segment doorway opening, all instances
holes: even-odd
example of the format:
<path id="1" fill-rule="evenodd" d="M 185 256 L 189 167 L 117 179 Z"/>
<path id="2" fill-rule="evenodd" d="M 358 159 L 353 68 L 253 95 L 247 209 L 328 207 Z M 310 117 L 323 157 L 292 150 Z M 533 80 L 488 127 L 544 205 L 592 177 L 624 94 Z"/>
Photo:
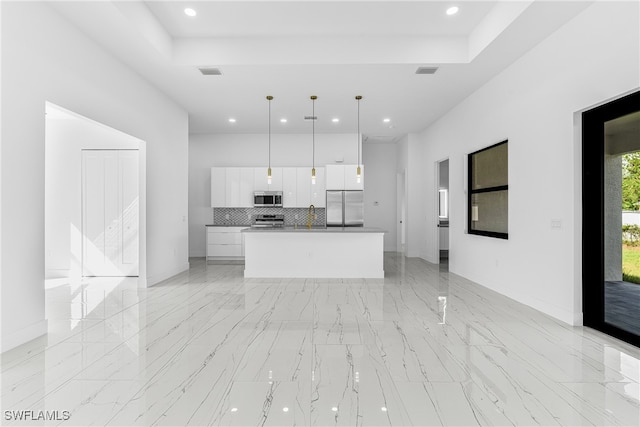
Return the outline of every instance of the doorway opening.
<path id="1" fill-rule="evenodd" d="M 45 123 L 45 279 L 80 282 L 86 276 L 138 277 L 139 286 L 146 286 L 146 236 L 144 231 L 146 227 L 145 148 L 144 141 L 50 103 L 46 103 Z M 87 153 L 100 153 L 101 159 L 87 163 Z M 91 263 L 100 264 L 107 269 L 90 268 Z"/>
<path id="2" fill-rule="evenodd" d="M 397 236 L 396 251 L 401 255 L 402 259 L 406 253 L 406 213 L 407 209 L 406 204 L 406 182 L 405 171 L 397 173 L 397 205 L 397 215 L 396 213 L 397 221 Z"/>
<path id="3" fill-rule="evenodd" d="M 438 217 L 437 228 L 437 235 L 439 263 L 443 266 L 448 266 L 450 245 L 449 244 L 449 159 L 439 161 L 436 165 L 437 177 L 437 213 Z"/>
<path id="4" fill-rule="evenodd" d="M 582 113 L 583 171 L 583 303 L 584 325 L 589 326 L 638 346 L 640 342 L 640 91 Z"/>

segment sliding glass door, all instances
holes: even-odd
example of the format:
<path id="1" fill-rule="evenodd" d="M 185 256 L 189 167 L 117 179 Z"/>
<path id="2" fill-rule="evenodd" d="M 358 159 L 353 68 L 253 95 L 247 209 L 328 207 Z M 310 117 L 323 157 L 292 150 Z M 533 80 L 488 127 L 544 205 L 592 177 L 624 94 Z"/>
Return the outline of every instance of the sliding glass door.
<path id="1" fill-rule="evenodd" d="M 583 302 L 584 324 L 636 345 L 640 345 L 640 91 L 624 97 L 583 113 Z"/>

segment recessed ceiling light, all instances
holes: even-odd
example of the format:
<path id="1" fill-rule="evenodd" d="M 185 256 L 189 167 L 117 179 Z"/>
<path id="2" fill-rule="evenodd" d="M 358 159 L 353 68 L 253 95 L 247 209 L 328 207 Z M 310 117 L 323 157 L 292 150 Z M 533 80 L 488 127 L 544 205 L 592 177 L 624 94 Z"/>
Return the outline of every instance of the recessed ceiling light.
<path id="1" fill-rule="evenodd" d="M 235 123 L 236 121 L 236 119 L 234 118 L 230 118 L 227 120 L 231 123 Z"/>
<path id="2" fill-rule="evenodd" d="M 238 408 L 234 407 L 235 408 L 231 408 L 231 412 L 237 412 L 238 410 Z"/>
<path id="3" fill-rule="evenodd" d="M 194 9 L 190 8 L 185 8 L 184 11 L 185 14 L 190 17 L 194 17 L 198 14 L 197 13 Z"/>
<path id="4" fill-rule="evenodd" d="M 285 118 L 281 118 L 280 121 L 282 123 L 287 123 L 287 119 Z"/>
<path id="5" fill-rule="evenodd" d="M 459 7 L 455 6 L 448 8 L 446 12 L 447 15 L 454 15 L 459 12 Z"/>
<path id="6" fill-rule="evenodd" d="M 283 407 L 283 412 L 288 412 L 289 410 L 289 408 L 287 407 Z"/>
<path id="7" fill-rule="evenodd" d="M 333 118 L 332 121 L 334 123 L 338 123 L 340 121 L 339 118 Z"/>
<path id="8" fill-rule="evenodd" d="M 337 412 L 338 410 L 338 408 L 337 407 L 333 407 L 330 409 L 334 412 Z"/>
<path id="9" fill-rule="evenodd" d="M 383 121 L 384 123 L 388 123 L 392 120 L 389 118 L 384 118 Z"/>

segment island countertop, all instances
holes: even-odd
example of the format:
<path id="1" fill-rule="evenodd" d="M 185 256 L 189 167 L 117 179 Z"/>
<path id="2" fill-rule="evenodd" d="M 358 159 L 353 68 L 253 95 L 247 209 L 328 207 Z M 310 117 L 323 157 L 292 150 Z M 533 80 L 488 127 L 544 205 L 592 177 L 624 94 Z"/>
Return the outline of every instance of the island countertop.
<path id="1" fill-rule="evenodd" d="M 387 233 L 383 229 L 371 227 L 313 227 L 309 229 L 305 226 L 294 227 L 293 225 L 280 228 L 271 228 L 267 227 L 253 228 L 246 228 L 241 231 L 245 233 L 342 233 L 340 234 L 349 233 Z"/>

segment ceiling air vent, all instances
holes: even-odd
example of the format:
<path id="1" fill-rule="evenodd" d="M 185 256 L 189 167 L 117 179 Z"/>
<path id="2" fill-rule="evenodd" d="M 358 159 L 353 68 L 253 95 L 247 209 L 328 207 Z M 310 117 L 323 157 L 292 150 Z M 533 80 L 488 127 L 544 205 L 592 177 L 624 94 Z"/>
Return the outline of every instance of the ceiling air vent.
<path id="1" fill-rule="evenodd" d="M 438 67 L 418 67 L 415 73 L 418 74 L 435 74 L 435 73 L 438 69 Z"/>
<path id="2" fill-rule="evenodd" d="M 304 116 L 304 120 L 307 121 L 313 121 L 317 120 L 317 116 Z"/>
<path id="3" fill-rule="evenodd" d="M 220 70 L 220 69 L 212 67 L 200 67 L 198 68 L 203 75 L 222 75 L 222 73 Z"/>

